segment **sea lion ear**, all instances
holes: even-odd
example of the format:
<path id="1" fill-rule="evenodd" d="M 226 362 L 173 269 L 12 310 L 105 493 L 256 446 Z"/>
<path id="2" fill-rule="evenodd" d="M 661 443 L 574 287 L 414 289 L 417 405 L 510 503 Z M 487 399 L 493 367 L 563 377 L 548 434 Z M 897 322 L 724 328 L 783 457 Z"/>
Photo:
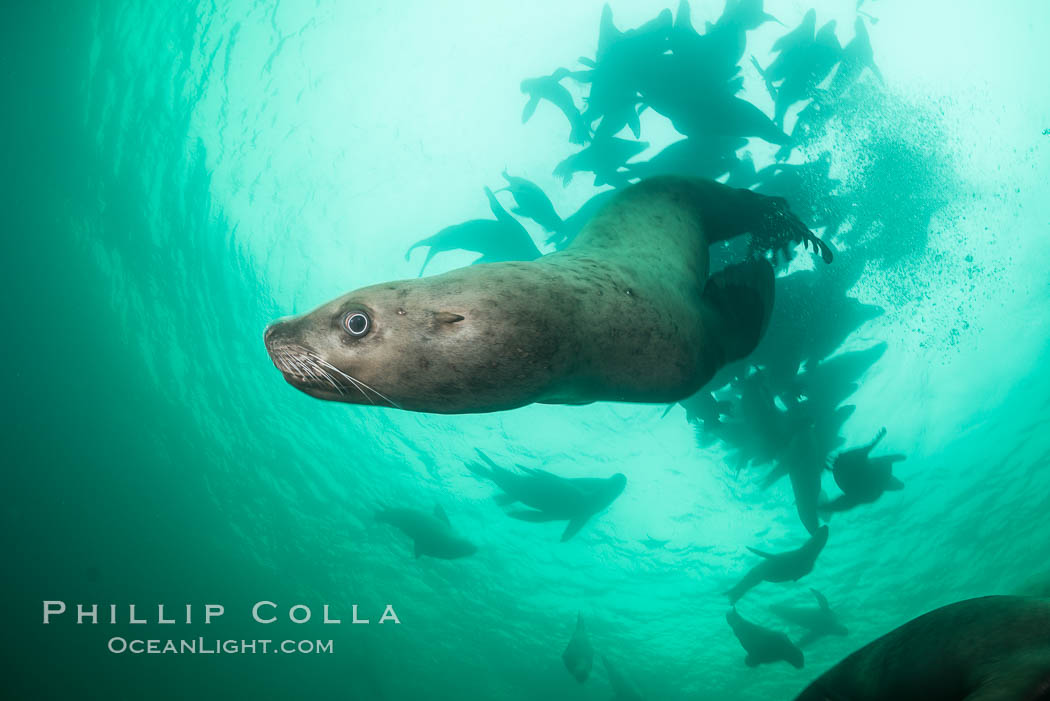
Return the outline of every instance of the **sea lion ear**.
<path id="1" fill-rule="evenodd" d="M 434 317 L 435 321 L 441 323 L 455 323 L 464 320 L 464 316 L 450 312 L 435 312 Z"/>

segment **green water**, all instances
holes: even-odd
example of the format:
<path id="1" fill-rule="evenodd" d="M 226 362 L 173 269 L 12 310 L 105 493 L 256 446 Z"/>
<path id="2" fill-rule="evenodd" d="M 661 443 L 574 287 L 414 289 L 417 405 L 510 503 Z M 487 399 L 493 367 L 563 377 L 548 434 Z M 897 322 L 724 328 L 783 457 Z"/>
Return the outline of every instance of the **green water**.
<path id="1" fill-rule="evenodd" d="M 779 664 L 749 670 L 725 620 L 725 592 L 755 560 L 744 547 L 794 548 L 804 537 L 787 479 L 763 490 L 767 465 L 736 471 L 718 440 L 702 449 L 681 408 L 636 405 L 534 406 L 496 415 L 438 416 L 319 402 L 285 385 L 264 351 L 261 331 L 280 315 L 303 312 L 351 288 L 417 274 L 420 259 L 402 255 L 411 243 L 457 221 L 488 215 L 481 186 L 498 186 L 504 167 L 540 183 L 565 215 L 595 192 L 585 176 L 563 189 L 550 170 L 571 152 L 563 117 L 547 105 L 523 127 L 518 82 L 594 53 L 601 2 L 313 3 L 123 3 L 86 1 L 9 7 L 3 25 L 4 391 L 2 511 L 7 698 L 103 698 L 598 699 L 612 695 L 601 663 L 582 687 L 566 673 L 560 658 L 579 610 L 588 619 L 593 644 L 650 698 L 788 699 L 844 655 L 922 611 L 970 596 L 1021 591 L 1047 570 L 1050 328 L 1047 229 L 1050 224 L 1050 100 L 1043 69 L 1050 8 L 1035 0 L 991 7 L 892 0 L 864 3 L 884 85 L 851 129 L 828 135 L 836 178 L 867 173 L 861 204 L 907 236 L 868 263 L 848 294 L 886 312 L 851 333 L 841 351 L 888 345 L 847 401 L 857 408 L 841 430 L 845 446 L 861 444 L 886 425 L 886 449 L 909 456 L 896 470 L 906 489 L 831 520 L 831 538 L 813 573 L 795 585 L 763 584 L 740 604 L 744 615 L 790 631 L 764 608 L 773 602 L 807 603 L 808 586 L 823 590 L 851 632 L 807 647 L 805 670 Z M 492 500 L 493 489 L 464 469 L 477 447 L 506 464 L 541 465 L 564 476 L 628 475 L 625 493 L 569 543 L 558 543 L 561 525 L 511 521 Z M 332 655 L 133 655 L 108 653 L 106 641 L 114 636 L 333 639 Z M 456 562 L 412 558 L 408 539 L 372 519 L 377 506 L 393 503 L 428 510 L 437 502 L 480 550 Z M 227 614 L 211 625 L 41 624 L 44 600 L 173 608 L 223 603 Z M 849 39 L 854 2 L 769 2 L 766 8 L 792 28 L 812 4 Z M 249 608 L 259 600 L 310 605 L 316 618 L 304 625 L 253 623 Z M 663 4 L 636 0 L 612 4 L 621 28 L 655 17 Z M 643 114 L 643 137 L 659 149 L 677 138 L 665 120 Z M 748 35 L 748 49 L 765 63 L 771 42 L 785 30 L 771 23 Z M 772 114 L 758 75 L 745 66 L 745 96 Z M 722 3 L 693 2 L 694 25 L 717 18 Z M 464 252 L 437 257 L 429 274 L 471 262 Z M 401 625 L 375 624 L 387 603 L 395 606 Z M 770 163 L 772 149 L 752 140 L 755 162 Z M 353 603 L 373 625 L 348 624 Z M 344 624 L 317 621 L 324 603 Z"/>

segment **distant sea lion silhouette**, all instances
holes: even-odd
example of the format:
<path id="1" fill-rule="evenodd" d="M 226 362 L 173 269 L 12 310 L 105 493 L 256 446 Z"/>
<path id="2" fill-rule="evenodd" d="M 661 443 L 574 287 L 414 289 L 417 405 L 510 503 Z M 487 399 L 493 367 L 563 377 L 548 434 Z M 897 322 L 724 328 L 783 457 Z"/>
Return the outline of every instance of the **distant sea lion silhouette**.
<path id="1" fill-rule="evenodd" d="M 440 505 L 436 505 L 432 515 L 414 509 L 402 508 L 389 508 L 379 510 L 375 516 L 376 522 L 387 523 L 394 526 L 413 539 L 415 557 L 428 556 L 440 559 L 455 559 L 475 554 L 477 547 L 454 532 L 447 516 Z"/>
<path id="2" fill-rule="evenodd" d="M 607 673 L 608 678 L 614 692 L 613 701 L 643 701 L 643 698 L 633 683 L 616 668 L 612 665 L 607 657 L 603 655 L 602 660 Z"/>
<path id="3" fill-rule="evenodd" d="M 744 662 L 749 667 L 755 667 L 762 664 L 784 661 L 799 669 L 804 668 L 804 654 L 788 637 L 785 633 L 766 628 L 743 618 L 733 607 L 726 615 L 726 619 L 740 643 L 747 652 Z"/>
<path id="4" fill-rule="evenodd" d="M 800 548 L 782 553 L 773 554 L 749 547 L 750 551 L 764 559 L 754 567 L 733 587 L 727 592 L 731 604 L 735 604 L 745 593 L 762 581 L 777 582 L 797 581 L 813 570 L 816 559 L 826 544 L 829 532 L 827 525 L 822 525 L 816 531 Z"/>
<path id="5" fill-rule="evenodd" d="M 525 178 L 510 175 L 505 169 L 502 174 L 508 185 L 495 192 L 509 191 L 515 199 L 516 206 L 512 211 L 517 215 L 531 218 L 543 227 L 546 231 L 551 233 L 558 232 L 564 222 L 557 213 L 551 201 L 544 191 L 535 183 Z"/>
<path id="6" fill-rule="evenodd" d="M 829 635 L 846 636 L 849 630 L 839 620 L 836 614 L 832 610 L 825 596 L 815 589 L 810 590 L 818 602 L 818 607 L 799 607 L 782 604 L 774 604 L 768 607 L 771 612 L 789 622 L 808 629 L 807 633 L 798 642 L 798 647 L 803 648 L 823 637 Z"/>
<path id="7" fill-rule="evenodd" d="M 406 261 L 417 247 L 429 247 L 420 271 L 420 277 L 434 256 L 441 252 L 460 249 L 483 254 L 476 263 L 483 263 L 516 260 L 533 260 L 541 255 L 528 233 L 520 223 L 502 207 L 489 187 L 483 189 L 496 220 L 476 219 L 447 227 L 433 235 L 411 245 L 405 255 Z"/>
<path id="8" fill-rule="evenodd" d="M 541 99 L 545 99 L 560 109 L 570 123 L 570 143 L 582 145 L 590 138 L 590 129 L 575 104 L 573 97 L 560 81 L 572 74 L 566 68 L 559 68 L 552 75 L 522 80 L 520 87 L 522 92 L 530 97 L 523 110 L 522 122 L 526 124 L 532 116 Z"/>
<path id="9" fill-rule="evenodd" d="M 573 635 L 562 655 L 563 662 L 571 675 L 581 684 L 587 680 L 593 665 L 593 658 L 594 652 L 588 637 L 582 614 L 578 613 L 577 621 Z"/>
<path id="10" fill-rule="evenodd" d="M 882 428 L 870 443 L 862 447 L 844 451 L 835 458 L 831 467 L 836 483 L 844 494 L 821 506 L 826 511 L 844 511 L 859 505 L 872 503 L 887 491 L 898 491 L 904 488 L 903 483 L 892 474 L 892 467 L 897 462 L 902 461 L 907 457 L 901 453 L 871 458 L 870 453 L 886 435 L 886 429 Z"/>
<path id="11" fill-rule="evenodd" d="M 607 184 L 618 186 L 627 185 L 628 175 L 619 169 L 626 165 L 627 161 L 648 147 L 648 143 L 608 136 L 599 136 L 594 139 L 590 145 L 566 158 L 555 167 L 553 174 L 561 179 L 564 185 L 569 185 L 576 172 L 591 172 L 595 173 L 594 186 L 600 186 Z"/>
<path id="12" fill-rule="evenodd" d="M 832 253 L 788 210 L 785 201 L 699 179 L 660 176 L 618 191 L 565 250 L 530 261 L 475 265 L 432 277 L 380 284 L 344 294 L 309 313 L 270 324 L 263 338 L 272 360 L 288 382 L 307 394 L 322 399 L 440 413 L 467 413 L 506 410 L 532 403 L 581 404 L 597 401 L 671 403 L 695 393 L 722 366 L 751 352 L 763 335 L 772 309 L 774 275 L 767 261 L 756 258 L 708 276 L 709 244 L 749 232 L 757 250 L 786 250 L 792 242 L 804 241 L 829 261 Z"/>
<path id="13" fill-rule="evenodd" d="M 1050 699 L 1050 600 L 1008 596 L 988 596 L 948 605 L 918 617 L 853 653 L 819 677 L 797 697 L 797 701 L 880 701 L 886 699 L 897 701 L 1032 701 Z"/>
<path id="14" fill-rule="evenodd" d="M 467 467 L 475 474 L 493 482 L 504 491 L 495 499 L 503 506 L 520 503 L 533 508 L 508 512 L 508 516 L 530 522 L 569 521 L 561 539 L 562 543 L 574 537 L 591 517 L 608 507 L 622 492 L 626 484 L 626 477 L 619 472 L 606 479 L 590 478 L 564 478 L 543 470 L 529 468 L 519 465 L 520 473 L 512 472 L 498 465 L 480 450 L 475 449 L 479 456 L 488 464 L 488 468 L 475 463 L 468 463 Z"/>

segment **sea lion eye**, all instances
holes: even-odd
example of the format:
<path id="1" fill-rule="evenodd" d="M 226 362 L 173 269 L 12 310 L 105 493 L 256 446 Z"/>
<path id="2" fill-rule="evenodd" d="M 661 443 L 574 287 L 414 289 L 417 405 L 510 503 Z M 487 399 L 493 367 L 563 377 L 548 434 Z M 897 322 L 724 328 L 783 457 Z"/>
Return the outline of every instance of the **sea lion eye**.
<path id="1" fill-rule="evenodd" d="M 368 333 L 371 324 L 370 319 L 364 312 L 358 311 L 353 311 L 346 315 L 344 319 L 344 327 L 351 336 L 358 337 L 362 337 Z"/>

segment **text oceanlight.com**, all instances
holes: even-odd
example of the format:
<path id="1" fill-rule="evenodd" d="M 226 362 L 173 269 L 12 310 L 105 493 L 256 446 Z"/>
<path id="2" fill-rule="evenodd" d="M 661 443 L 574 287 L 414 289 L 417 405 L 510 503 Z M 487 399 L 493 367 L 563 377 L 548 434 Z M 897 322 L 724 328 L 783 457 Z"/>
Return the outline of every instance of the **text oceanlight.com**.
<path id="1" fill-rule="evenodd" d="M 333 640 L 292 640 L 276 641 L 263 639 L 253 640 L 223 640 L 202 638 L 174 640 L 158 640 L 126 639 L 122 637 L 114 637 L 109 640 L 107 647 L 111 653 L 150 654 L 257 654 L 273 653 L 296 654 L 331 654 L 333 650 Z"/>

